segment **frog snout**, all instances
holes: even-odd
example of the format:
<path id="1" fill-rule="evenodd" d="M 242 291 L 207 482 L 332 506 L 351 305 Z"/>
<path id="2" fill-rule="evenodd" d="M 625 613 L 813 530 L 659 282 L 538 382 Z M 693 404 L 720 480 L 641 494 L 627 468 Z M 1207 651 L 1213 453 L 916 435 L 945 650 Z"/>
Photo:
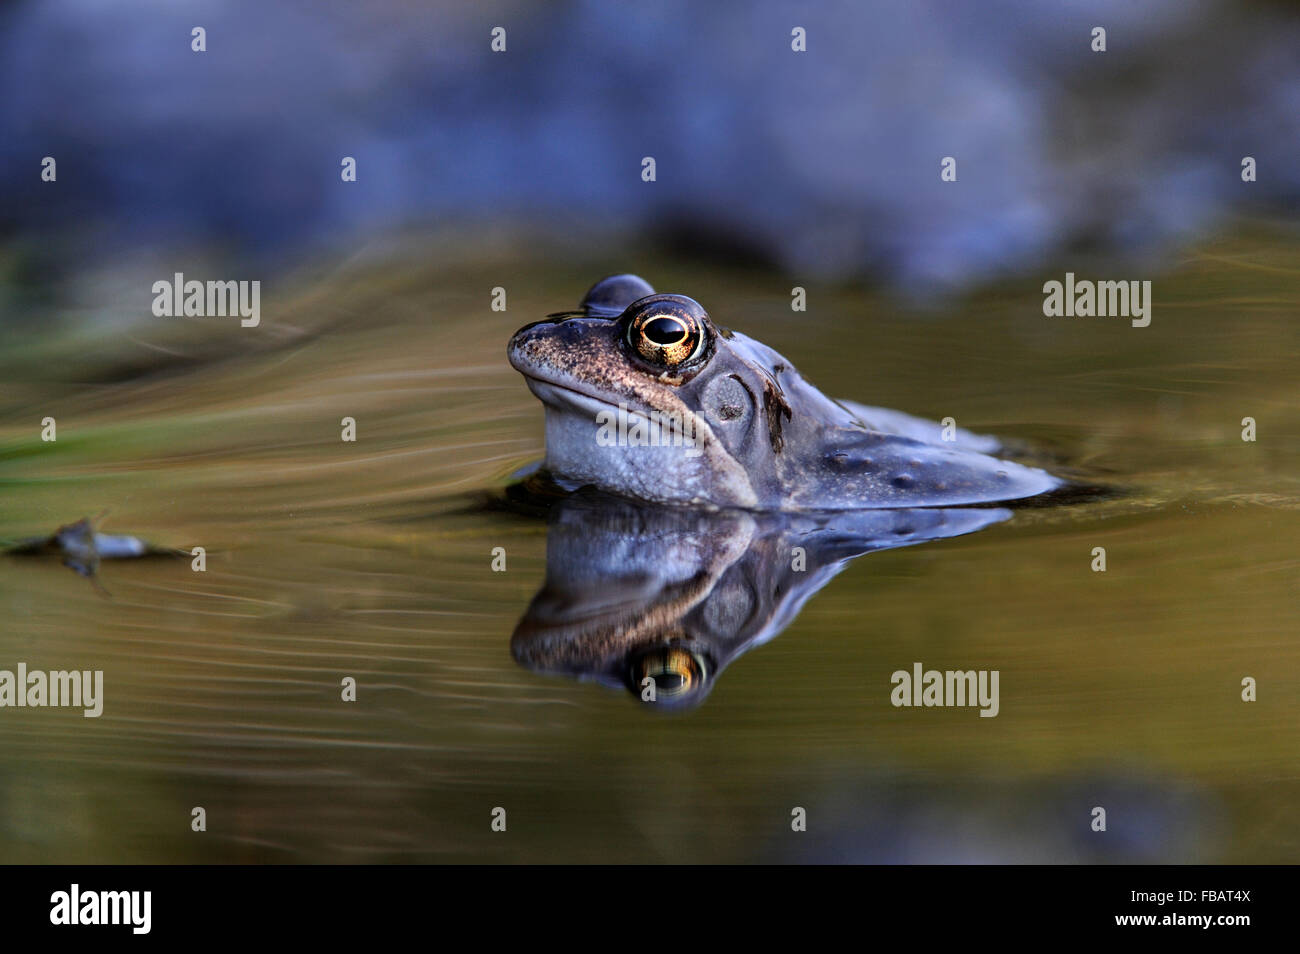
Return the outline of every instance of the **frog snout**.
<path id="1" fill-rule="evenodd" d="M 581 317 L 567 317 L 562 319 L 536 322 L 519 329 L 510 339 L 507 349 L 508 359 L 515 369 L 525 373 L 540 367 L 560 370 L 574 366 L 580 355 L 599 345 L 607 345 L 612 322 L 606 319 L 593 319 Z"/>

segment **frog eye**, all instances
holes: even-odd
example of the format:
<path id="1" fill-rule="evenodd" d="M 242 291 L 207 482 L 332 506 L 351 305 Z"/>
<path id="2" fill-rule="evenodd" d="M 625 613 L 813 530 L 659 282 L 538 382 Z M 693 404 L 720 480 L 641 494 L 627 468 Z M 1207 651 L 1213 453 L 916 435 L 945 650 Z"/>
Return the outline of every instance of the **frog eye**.
<path id="1" fill-rule="evenodd" d="M 640 358 L 648 363 L 675 370 L 694 361 L 706 354 L 709 341 L 707 316 L 702 308 L 691 299 L 675 295 L 652 295 L 634 302 L 625 313 L 627 342 Z"/>
<path id="2" fill-rule="evenodd" d="M 651 649 L 632 661 L 630 673 L 633 691 L 639 691 L 645 678 L 654 680 L 657 701 L 670 702 L 684 701 L 700 694 L 707 683 L 708 670 L 702 658 L 677 646 L 670 646 Z"/>

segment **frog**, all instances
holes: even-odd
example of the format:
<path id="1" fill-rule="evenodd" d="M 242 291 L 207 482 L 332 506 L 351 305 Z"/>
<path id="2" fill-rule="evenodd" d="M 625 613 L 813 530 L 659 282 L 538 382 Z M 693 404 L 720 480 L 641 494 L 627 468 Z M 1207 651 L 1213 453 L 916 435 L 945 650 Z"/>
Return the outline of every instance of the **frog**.
<path id="1" fill-rule="evenodd" d="M 624 273 L 603 277 L 588 290 L 576 311 L 559 312 L 520 328 L 509 340 L 506 357 L 544 407 L 546 453 L 538 471 L 565 491 L 590 486 L 613 494 L 656 504 L 765 511 L 834 511 L 883 508 L 955 507 L 1025 500 L 1058 491 L 1067 483 L 1043 469 L 1006 459 L 1007 447 L 1000 439 L 895 410 L 828 398 L 777 351 L 750 337 L 715 323 L 699 302 L 682 294 L 658 293 L 639 275 Z"/>

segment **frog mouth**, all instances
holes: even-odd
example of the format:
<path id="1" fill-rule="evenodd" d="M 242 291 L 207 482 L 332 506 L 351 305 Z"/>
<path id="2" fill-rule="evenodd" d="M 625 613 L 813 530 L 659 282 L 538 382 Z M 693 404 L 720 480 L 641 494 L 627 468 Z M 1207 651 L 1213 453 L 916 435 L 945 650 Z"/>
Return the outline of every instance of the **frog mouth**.
<path id="1" fill-rule="evenodd" d="M 625 397 L 616 404 L 610 399 L 526 375 L 527 385 L 545 407 L 548 461 L 568 460 L 575 448 L 581 448 L 581 457 L 591 457 L 593 441 L 596 448 L 668 447 L 680 451 L 685 458 L 692 460 L 704 454 L 704 439 L 694 426 L 695 418 L 668 417 L 627 404 Z"/>
<path id="2" fill-rule="evenodd" d="M 575 412 L 593 416 L 601 411 L 612 408 L 626 407 L 626 403 L 617 404 L 606 398 L 553 382 L 531 376 L 525 375 L 527 386 L 546 408 L 566 412 Z"/>

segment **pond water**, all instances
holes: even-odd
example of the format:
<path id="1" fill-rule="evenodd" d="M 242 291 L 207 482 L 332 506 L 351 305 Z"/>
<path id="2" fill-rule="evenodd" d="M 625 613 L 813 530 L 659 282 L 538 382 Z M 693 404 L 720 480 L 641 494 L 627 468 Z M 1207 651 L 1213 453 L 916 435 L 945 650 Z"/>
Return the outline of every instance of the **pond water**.
<path id="1" fill-rule="evenodd" d="M 73 709 L 0 710 L 0 858 L 8 862 L 743 861 L 753 860 L 1294 862 L 1300 858 L 1300 630 L 1297 626 L 1300 432 L 1296 411 L 1300 245 L 1245 225 L 1235 237 L 1196 248 L 1155 277 L 1152 322 L 1044 317 L 1041 286 L 1061 269 L 940 305 L 910 305 L 858 288 L 808 285 L 808 312 L 790 312 L 790 279 L 767 272 L 661 258 L 560 262 L 512 246 L 473 255 L 440 245 L 265 282 L 259 328 L 224 319 L 162 320 L 87 298 L 79 308 L 25 322 L 0 360 L 0 537 L 19 540 L 104 511 L 103 529 L 208 554 L 201 574 L 185 558 L 106 561 L 94 585 L 50 559 L 4 557 L 0 579 L 0 668 L 104 670 L 104 712 L 94 720 Z M 977 532 L 872 552 L 850 562 L 771 640 L 736 653 L 696 706 L 657 712 L 623 689 L 530 669 L 511 639 L 547 573 L 547 519 L 500 505 L 511 475 L 542 454 L 542 409 L 504 359 L 505 341 L 519 325 L 573 305 L 596 276 L 632 267 L 659 288 L 696 296 L 717 320 L 777 348 L 824 392 L 1026 440 L 1050 468 L 1112 492 L 1063 506 L 1020 508 Z M 999 671 L 1000 709 L 893 707 L 892 672 L 925 668 Z M 508 289 L 506 312 L 489 308 L 494 286 Z M 39 440 L 44 417 L 56 418 L 57 441 Z M 356 419 L 356 442 L 340 440 L 342 418 Z M 1257 702 L 1242 701 L 1243 678 L 1257 679 Z M 807 832 L 791 831 L 793 809 L 807 810 Z M 194 807 L 206 809 L 206 832 L 190 830 Z M 357 680 L 356 702 L 341 700 L 343 678 Z M 1093 808 L 1106 808 L 1107 831 L 1092 831 Z M 1257 441 L 1242 441 L 1242 418 L 1256 420 Z M 506 809 L 506 832 L 490 828 L 495 807 Z M 1095 547 L 1106 548 L 1106 572 L 1093 571 Z"/>

